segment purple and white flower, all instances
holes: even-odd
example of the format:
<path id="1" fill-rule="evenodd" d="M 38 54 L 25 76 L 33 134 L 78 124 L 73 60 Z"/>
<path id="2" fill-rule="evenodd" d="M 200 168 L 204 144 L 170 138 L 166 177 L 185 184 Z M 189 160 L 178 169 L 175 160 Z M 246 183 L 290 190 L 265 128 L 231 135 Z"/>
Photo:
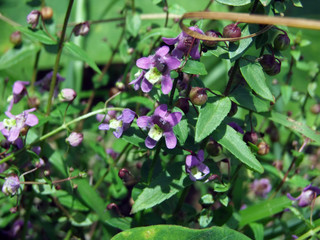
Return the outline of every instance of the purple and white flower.
<path id="1" fill-rule="evenodd" d="M 26 110 L 20 114 L 15 116 L 8 111 L 4 113 L 9 117 L 9 119 L 5 119 L 1 122 L 0 123 L 0 130 L 5 137 L 6 137 L 9 142 L 15 142 L 18 138 L 20 134 L 21 131 L 25 128 L 34 126 L 38 124 L 38 119 L 35 114 L 30 114 L 30 112 L 32 112 L 36 110 L 35 108 L 31 108 L 33 109 Z"/>
<path id="2" fill-rule="evenodd" d="M 37 27 L 39 20 L 39 19 L 41 15 L 40 11 L 36 10 L 32 10 L 27 16 L 27 23 L 30 24 L 31 24 L 31 28 L 33 29 Z"/>
<path id="3" fill-rule="evenodd" d="M 210 170 L 208 166 L 203 163 L 204 159 L 204 152 L 205 151 L 201 150 L 197 153 L 199 154 L 194 154 L 194 153 L 186 157 L 186 166 L 185 164 L 186 171 L 189 175 L 190 179 L 193 181 L 195 181 L 203 179 L 206 175 L 210 173 Z"/>
<path id="4" fill-rule="evenodd" d="M 255 194 L 257 196 L 264 198 L 266 198 L 267 194 L 270 192 L 272 187 L 271 188 L 270 180 L 266 178 L 264 178 L 257 180 L 257 179 L 252 183 L 250 187 L 251 189 Z"/>
<path id="5" fill-rule="evenodd" d="M 181 121 L 182 115 L 180 112 L 176 112 L 170 113 L 167 110 L 167 105 L 163 104 L 156 108 L 154 114 L 151 116 L 142 116 L 137 119 L 137 125 L 141 128 L 149 128 L 148 136 L 145 141 L 145 146 L 151 149 L 154 148 L 163 135 L 164 135 L 167 148 L 172 149 L 177 145 L 177 139 L 173 131 L 173 127 Z"/>
<path id="6" fill-rule="evenodd" d="M 2 192 L 7 195 L 15 195 L 17 192 L 20 186 L 20 184 L 19 177 L 17 175 L 13 174 L 8 177 L 5 178 L 5 181 L 2 188 Z"/>
<path id="7" fill-rule="evenodd" d="M 190 50 L 190 56 L 194 59 L 199 59 L 200 57 L 200 53 L 199 48 L 200 40 L 196 39 L 189 35 L 184 32 L 182 32 L 175 38 L 162 38 L 162 39 L 166 44 L 171 45 L 178 43 L 175 48 L 172 52 L 172 55 L 178 57 L 176 58 L 181 59 L 182 57 L 187 55 Z M 202 30 L 197 27 L 194 26 L 189 28 L 190 30 L 195 31 L 201 34 L 205 34 Z"/>
<path id="8" fill-rule="evenodd" d="M 105 130 L 114 129 L 113 133 L 116 138 L 120 138 L 122 136 L 123 132 L 129 128 L 135 117 L 135 112 L 129 109 L 125 109 L 121 112 L 123 113 L 116 118 L 112 118 L 106 122 L 103 123 L 99 125 L 99 130 Z"/>
<path id="9" fill-rule="evenodd" d="M 288 192 L 287 196 L 290 200 L 297 201 L 298 201 L 298 206 L 301 207 L 305 207 L 311 204 L 314 199 L 320 194 L 320 188 L 316 187 L 314 187 L 311 184 L 304 188 L 300 195 L 296 198 L 292 197 Z"/>
<path id="10" fill-rule="evenodd" d="M 134 89 L 137 90 L 141 87 L 142 92 L 150 92 L 154 84 L 161 82 L 161 88 L 163 93 L 167 94 L 171 91 L 173 83 L 172 84 L 172 79 L 170 75 L 170 71 L 176 69 L 180 66 L 180 61 L 175 57 L 173 57 L 168 54 L 170 50 L 168 46 L 163 46 L 157 50 L 155 54 L 148 57 L 143 57 L 137 60 L 136 65 L 140 68 L 145 70 L 141 70 L 135 75 L 136 79 L 129 83 L 134 85 Z"/>

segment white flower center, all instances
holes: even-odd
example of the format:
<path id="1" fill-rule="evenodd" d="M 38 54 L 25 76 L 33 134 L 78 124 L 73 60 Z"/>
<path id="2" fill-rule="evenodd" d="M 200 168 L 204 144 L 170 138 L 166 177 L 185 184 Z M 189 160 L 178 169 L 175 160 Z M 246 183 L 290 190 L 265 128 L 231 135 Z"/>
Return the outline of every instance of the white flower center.
<path id="1" fill-rule="evenodd" d="M 109 125 L 110 128 L 112 129 L 116 129 L 120 127 L 122 127 L 123 123 L 121 120 L 111 119 Z"/>
<path id="2" fill-rule="evenodd" d="M 15 126 L 16 126 L 16 120 L 14 119 L 4 119 L 3 122 L 3 126 L 4 124 L 5 128 L 10 129 Z"/>
<path id="3" fill-rule="evenodd" d="M 138 78 L 140 75 L 142 71 L 140 68 L 134 75 L 135 78 Z"/>
<path id="4" fill-rule="evenodd" d="M 197 167 L 196 166 L 192 168 L 191 171 L 192 175 L 197 179 L 201 179 L 202 178 L 204 174 L 200 171 L 199 171 Z"/>
<path id="5" fill-rule="evenodd" d="M 145 75 L 145 77 L 150 83 L 154 85 L 156 83 L 161 80 L 162 75 L 160 71 L 155 67 L 153 68 L 151 68 Z"/>
<path id="6" fill-rule="evenodd" d="M 159 140 L 162 136 L 163 134 L 163 130 L 156 124 L 154 124 L 150 129 L 149 133 L 148 134 L 149 137 L 156 141 L 160 141 Z"/>

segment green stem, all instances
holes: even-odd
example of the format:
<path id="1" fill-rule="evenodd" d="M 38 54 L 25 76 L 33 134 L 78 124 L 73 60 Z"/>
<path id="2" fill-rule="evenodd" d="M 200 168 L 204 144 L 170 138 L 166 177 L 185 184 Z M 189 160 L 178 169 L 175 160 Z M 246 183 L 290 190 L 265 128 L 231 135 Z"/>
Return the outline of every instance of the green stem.
<path id="1" fill-rule="evenodd" d="M 306 239 L 311 236 L 315 235 L 316 233 L 320 231 L 320 226 L 318 226 L 318 227 L 309 231 L 298 238 L 297 240 L 301 240 Z"/>
<path id="2" fill-rule="evenodd" d="M 30 91 L 32 95 L 34 92 L 34 85 L 36 81 L 37 73 L 38 65 L 40 57 L 41 49 L 39 49 L 36 54 L 36 58 L 34 64 L 32 76 L 31 81 Z"/>
<path id="3" fill-rule="evenodd" d="M 157 148 L 156 152 L 153 158 L 149 172 L 147 181 L 149 186 L 150 183 L 152 178 L 152 177 L 155 166 L 161 149 L 161 145 L 160 142 Z"/>
<path id="4" fill-rule="evenodd" d="M 44 135 L 37 140 L 27 145 L 21 149 L 10 155 L 4 158 L 0 161 L 0 165 L 1 164 L 15 158 L 15 156 L 16 156 L 22 152 L 27 149 L 29 149 L 33 146 L 52 136 L 65 129 L 72 124 L 73 124 L 85 119 L 100 113 L 105 113 L 110 110 L 121 111 L 125 108 L 103 108 L 98 110 L 97 110 L 81 116 L 69 122 L 64 124 L 48 133 Z"/>
<path id="5" fill-rule="evenodd" d="M 183 191 L 179 199 L 179 201 L 175 210 L 174 209 L 174 214 L 178 214 L 183 205 L 184 202 L 186 197 L 188 194 L 192 185 L 191 185 L 187 187 L 183 190 Z"/>
<path id="6" fill-rule="evenodd" d="M 172 108 L 174 95 L 177 84 L 178 78 L 175 78 L 174 80 L 172 89 L 170 95 L 169 103 L 169 107 L 170 109 Z"/>
<path id="7" fill-rule="evenodd" d="M 62 31 L 61 36 L 58 47 L 58 50 L 54 67 L 53 74 L 50 86 L 50 89 L 48 101 L 46 112 L 46 116 L 49 116 L 51 111 L 52 101 L 53 96 L 56 83 L 58 70 L 59 66 L 60 59 L 62 54 L 64 38 L 66 33 L 67 25 L 70 15 L 72 7 L 74 0 L 69 0 L 69 3 L 67 11 L 65 17 Z"/>

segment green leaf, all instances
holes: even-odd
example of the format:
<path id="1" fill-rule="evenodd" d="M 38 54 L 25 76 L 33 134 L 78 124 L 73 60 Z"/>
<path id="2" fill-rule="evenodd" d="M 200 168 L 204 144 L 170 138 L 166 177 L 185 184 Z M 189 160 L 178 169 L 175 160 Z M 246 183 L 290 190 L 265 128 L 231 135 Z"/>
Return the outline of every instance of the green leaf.
<path id="1" fill-rule="evenodd" d="M 252 0 L 215 0 L 218 2 L 226 5 L 235 6 L 241 6 L 246 5 L 252 2 L 250 1 Z"/>
<path id="2" fill-rule="evenodd" d="M 63 190 L 60 190 L 55 192 L 55 195 L 58 199 L 60 203 L 64 206 L 74 210 L 84 211 L 88 211 L 90 209 L 82 203 L 76 196 L 74 196 Z"/>
<path id="3" fill-rule="evenodd" d="M 260 0 L 261 4 L 264 6 L 266 6 L 270 4 L 271 0 Z"/>
<path id="4" fill-rule="evenodd" d="M 201 230 L 195 229 L 191 229 L 184 227 L 173 225 L 156 225 L 152 226 L 144 227 L 139 227 L 124 231 L 114 236 L 111 240 L 128 240 L 126 239 L 135 240 L 154 240 L 177 239 L 181 240 L 210 239 L 227 239 L 246 240 L 250 240 L 248 237 L 234 230 L 224 227 L 213 227 L 206 229 Z"/>
<path id="5" fill-rule="evenodd" d="M 174 125 L 173 130 L 178 140 L 180 145 L 183 146 L 188 136 L 189 132 L 188 124 L 187 119 L 184 113 L 180 108 L 176 107 L 174 108 L 173 108 L 172 112 L 179 112 L 182 114 L 182 118 L 180 122 L 175 126 Z"/>
<path id="6" fill-rule="evenodd" d="M 292 0 L 293 5 L 296 7 L 303 7 L 303 6 L 300 0 Z"/>
<path id="7" fill-rule="evenodd" d="M 285 104 L 288 104 L 290 101 L 292 93 L 292 87 L 291 87 L 287 85 L 283 85 L 285 86 L 281 86 L 281 95 Z"/>
<path id="8" fill-rule="evenodd" d="M 195 142 L 199 142 L 211 134 L 220 124 L 227 115 L 229 112 L 231 108 L 231 103 L 230 99 L 226 97 L 220 99 L 216 97 L 210 97 L 204 107 L 201 108 L 196 126 L 195 137 Z"/>
<path id="9" fill-rule="evenodd" d="M 230 152 L 250 169 L 258 172 L 259 173 L 263 173 L 264 170 L 262 166 L 250 150 L 246 144 L 239 135 L 233 128 L 228 125 L 221 125 L 212 135 L 213 138 L 226 149 Z"/>
<path id="10" fill-rule="evenodd" d="M 192 182 L 189 178 L 189 176 L 185 173 L 184 168 L 184 163 L 175 163 L 170 166 L 168 166 L 168 170 L 162 172 L 152 181 L 148 187 L 144 188 L 141 194 L 139 195 L 132 208 L 131 213 L 135 213 L 145 209 L 153 208 L 152 207 L 159 204 L 168 199 L 186 187 L 192 184 Z"/>
<path id="11" fill-rule="evenodd" d="M 265 112 L 269 111 L 270 107 L 270 102 L 260 98 L 259 96 L 254 95 L 251 91 L 246 88 L 242 86 L 238 86 L 235 90 L 231 92 L 230 99 L 242 107 L 246 108 L 255 112 Z"/>
<path id="12" fill-rule="evenodd" d="M 182 70 L 182 72 L 188 73 L 188 74 L 205 75 L 207 74 L 207 72 L 203 63 L 196 61 L 192 60 L 188 60 L 184 66 Z"/>
<path id="13" fill-rule="evenodd" d="M 135 13 L 136 14 L 130 14 L 132 13 L 128 14 L 127 13 L 126 23 L 126 27 L 129 33 L 134 37 L 136 37 L 138 35 L 141 24 L 141 20 L 139 14 Z"/>
<path id="14" fill-rule="evenodd" d="M 249 207 L 241 211 L 240 212 L 240 216 L 241 218 L 239 224 L 240 228 L 241 228 L 247 224 L 258 221 L 267 217 L 271 217 L 273 215 L 282 211 L 286 208 L 290 206 L 291 206 L 292 202 L 291 201 L 288 197 L 284 196 L 282 197 L 270 200 L 267 200 L 255 205 Z"/>
<path id="15" fill-rule="evenodd" d="M 211 222 L 212 222 L 213 218 L 213 214 L 212 210 L 208 209 L 203 209 L 200 214 L 199 221 L 198 219 L 199 223 L 199 224 L 201 228 L 205 228 L 208 227 Z"/>
<path id="16" fill-rule="evenodd" d="M 251 56 L 245 56 L 245 58 L 241 58 L 239 64 L 241 73 L 250 87 L 260 96 L 263 98 L 272 102 L 274 102 L 274 98 L 269 89 L 266 83 L 265 75 L 261 66 L 258 62 L 255 62 L 255 57 Z"/>
<path id="17" fill-rule="evenodd" d="M 1 56 L 0 61 L 0 70 L 6 69 L 18 63 L 27 58 L 30 58 L 31 56 L 36 54 L 36 51 L 38 51 L 40 47 L 36 45 L 32 44 L 28 45 L 25 44 L 21 46 L 23 47 L 17 48 L 13 48 L 9 50 L 3 55 Z"/>
<path id="18" fill-rule="evenodd" d="M 109 211 L 105 211 L 106 209 L 106 204 L 96 191 L 94 190 L 92 186 L 91 187 L 86 179 L 74 179 L 73 182 L 78 185 L 77 189 L 78 197 L 89 207 L 96 213 L 101 221 L 109 225 L 120 229 L 123 230 L 129 229 L 131 224 L 131 218 L 127 218 L 119 217 L 120 218 L 113 217 Z"/>
<path id="19" fill-rule="evenodd" d="M 229 55 L 231 62 L 235 61 L 236 60 L 242 56 L 247 50 L 250 47 L 254 40 L 254 38 L 248 38 L 242 40 L 238 43 L 230 42 L 229 47 Z M 242 36 L 245 36 L 255 32 L 257 32 L 258 28 L 257 25 L 247 25 L 242 31 Z"/>
<path id="20" fill-rule="evenodd" d="M 258 223 L 250 223 L 249 225 L 252 230 L 254 234 L 255 240 L 263 240 L 264 238 L 264 228 L 262 224 Z"/>
<path id="21" fill-rule="evenodd" d="M 140 130 L 136 124 L 132 124 L 130 128 L 125 131 L 122 136 L 122 139 L 136 146 L 141 148 L 146 149 L 145 143 L 145 139 L 147 136 L 148 135 L 144 135 L 141 129 Z"/>
<path id="22" fill-rule="evenodd" d="M 313 130 L 303 123 L 301 122 L 296 121 L 293 119 L 282 114 L 275 112 L 271 112 L 271 116 L 269 119 L 282 125 L 286 127 L 291 129 L 292 131 L 297 132 L 317 142 L 318 143 L 320 143 L 320 133 Z"/>
<path id="23" fill-rule="evenodd" d="M 86 63 L 94 70 L 98 73 L 101 74 L 101 72 L 97 65 L 96 64 L 89 56 L 85 51 L 78 46 L 72 42 L 66 42 L 64 45 L 64 49 L 75 58 L 85 62 Z"/>
<path id="24" fill-rule="evenodd" d="M 17 30 L 24 34 L 29 38 L 34 41 L 38 41 L 44 44 L 51 45 L 56 45 L 57 43 L 57 41 L 49 37 L 43 30 L 37 29 L 32 29 L 25 27 L 17 27 Z"/>

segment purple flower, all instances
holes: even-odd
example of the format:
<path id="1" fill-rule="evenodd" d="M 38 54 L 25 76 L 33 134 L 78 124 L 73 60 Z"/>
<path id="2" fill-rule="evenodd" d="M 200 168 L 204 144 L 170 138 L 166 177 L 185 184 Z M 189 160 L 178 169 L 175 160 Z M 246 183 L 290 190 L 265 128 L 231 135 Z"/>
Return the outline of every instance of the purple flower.
<path id="1" fill-rule="evenodd" d="M 317 187 L 313 187 L 311 184 L 304 188 L 300 195 L 296 198 L 292 197 L 288 192 L 287 196 L 288 198 L 294 201 L 298 201 L 298 206 L 301 207 L 305 207 L 311 204 L 314 199 L 320 194 L 320 189 Z"/>
<path id="2" fill-rule="evenodd" d="M 106 148 L 106 153 L 114 160 L 118 159 L 117 158 L 120 154 L 119 153 L 114 151 L 112 148 L 108 148 L 107 150 Z"/>
<path id="3" fill-rule="evenodd" d="M 138 90 L 140 86 L 143 92 L 150 92 L 154 84 L 155 84 L 161 81 L 161 88 L 163 93 L 167 94 L 171 91 L 173 83 L 172 84 L 172 79 L 170 76 L 170 71 L 176 69 L 180 66 L 180 61 L 176 58 L 169 55 L 169 46 L 163 46 L 156 51 L 155 55 L 151 55 L 148 57 L 143 57 L 137 60 L 136 65 L 140 68 L 146 70 L 141 70 L 135 75 L 136 79 L 129 83 L 134 85 L 134 89 Z"/>
<path id="4" fill-rule="evenodd" d="M 46 91 L 50 91 L 51 80 L 52 80 L 53 75 L 53 71 L 52 71 L 47 74 L 40 80 L 35 83 L 35 85 L 40 86 L 40 91 L 42 92 Z M 61 76 L 61 75 L 57 73 L 56 84 L 54 90 L 54 96 L 56 97 L 58 94 L 59 90 L 59 86 L 60 82 L 64 81 L 66 79 Z"/>
<path id="5" fill-rule="evenodd" d="M 9 142 L 13 142 L 17 140 L 19 136 L 20 132 L 21 132 L 28 126 L 34 126 L 38 124 L 38 119 L 34 114 L 30 114 L 30 112 L 32 112 L 36 110 L 35 108 L 31 108 L 33 109 L 26 110 L 20 114 L 15 116 L 8 111 L 4 113 L 10 118 L 8 119 L 4 119 L 3 122 L 0 122 L 0 130 L 5 137 L 6 137 Z"/>
<path id="6" fill-rule="evenodd" d="M 149 132 L 145 142 L 146 147 L 151 149 L 155 147 L 155 146 L 162 136 L 164 135 L 167 148 L 172 149 L 176 146 L 177 142 L 176 136 L 174 135 L 173 128 L 176 125 L 181 121 L 182 115 L 180 112 L 176 112 L 170 113 L 167 110 L 167 105 L 163 104 L 156 108 L 154 114 L 151 116 L 142 116 L 137 119 L 137 125 L 141 128 L 150 128 Z"/>
<path id="7" fill-rule="evenodd" d="M 33 10 L 28 14 L 27 19 L 27 23 L 32 25 L 32 27 L 31 25 L 32 29 L 36 28 L 38 24 L 39 18 L 41 14 L 40 11 L 36 10 Z"/>
<path id="8" fill-rule="evenodd" d="M 165 43 L 169 45 L 173 45 L 177 43 L 178 43 L 175 48 L 172 52 L 172 55 L 178 57 L 176 58 L 180 59 L 190 51 L 190 56 L 194 59 L 199 59 L 200 57 L 199 45 L 200 41 L 199 40 L 192 37 L 184 32 L 182 32 L 175 38 L 162 38 Z M 198 28 L 196 27 L 190 27 L 189 29 L 193 31 L 195 31 L 201 34 L 204 34 L 204 32 Z"/>
<path id="9" fill-rule="evenodd" d="M 10 104 L 7 111 L 11 111 L 13 104 L 15 104 L 19 102 L 26 94 L 27 96 L 27 91 L 25 86 L 30 84 L 26 81 L 16 81 L 13 86 L 13 90 L 11 98 Z"/>
<path id="10" fill-rule="evenodd" d="M 238 132 L 242 134 L 244 134 L 244 132 L 242 128 L 235 122 L 229 122 L 228 125 Z"/>
<path id="11" fill-rule="evenodd" d="M 83 140 L 83 135 L 82 133 L 72 132 L 71 133 L 66 140 L 67 143 L 74 147 L 76 147 L 81 144 L 81 143 Z"/>
<path id="12" fill-rule="evenodd" d="M 99 130 L 109 130 L 110 128 L 116 130 L 112 132 L 116 138 L 120 138 L 122 136 L 123 132 L 129 128 L 135 117 L 135 112 L 129 109 L 125 109 L 121 112 L 123 113 L 116 118 L 111 118 L 106 124 L 105 122 L 99 125 Z"/>
<path id="13" fill-rule="evenodd" d="M 75 36 L 80 36 L 78 35 L 84 36 L 88 34 L 90 29 L 90 25 L 88 21 L 87 21 L 80 23 L 75 26 L 73 30 Z"/>
<path id="14" fill-rule="evenodd" d="M 255 194 L 257 196 L 265 198 L 267 195 L 271 190 L 271 185 L 269 179 L 265 178 L 261 178 L 263 179 L 256 180 L 252 183 L 250 187 L 251 189 Z"/>
<path id="15" fill-rule="evenodd" d="M 203 179 L 206 175 L 210 173 L 210 170 L 208 166 L 207 166 L 203 163 L 204 159 L 204 152 L 205 151 L 201 150 L 196 154 L 192 153 L 192 154 L 187 156 L 186 159 L 186 171 L 189 175 L 190 179 L 193 181 L 195 181 Z"/>
<path id="16" fill-rule="evenodd" d="M 5 178 L 5 181 L 2 188 L 2 192 L 7 195 L 15 195 L 17 192 L 20 186 L 20 184 L 19 177 L 16 175 L 14 174 L 10 176 Z"/>

